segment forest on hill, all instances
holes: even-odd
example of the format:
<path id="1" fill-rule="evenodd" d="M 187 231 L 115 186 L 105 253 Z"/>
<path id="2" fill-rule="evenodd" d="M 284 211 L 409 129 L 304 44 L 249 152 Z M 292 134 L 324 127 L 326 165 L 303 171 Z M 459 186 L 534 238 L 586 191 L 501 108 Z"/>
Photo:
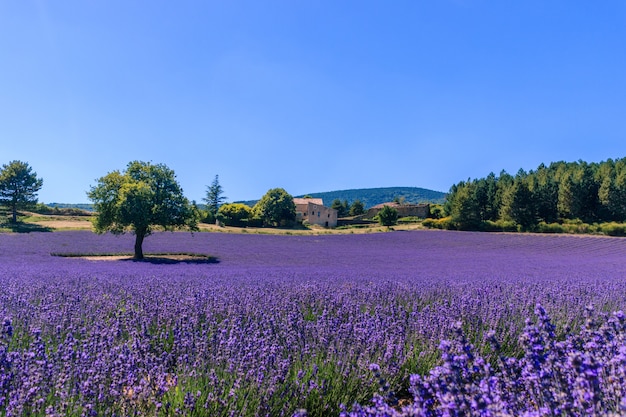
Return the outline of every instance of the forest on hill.
<path id="1" fill-rule="evenodd" d="M 352 189 L 324 192 L 310 193 L 306 195 L 315 198 L 321 198 L 326 206 L 330 206 L 336 199 L 351 204 L 359 200 L 363 205 L 365 210 L 378 204 L 389 202 L 400 199 L 407 203 L 411 203 L 415 204 L 422 203 L 443 204 L 445 201 L 446 194 L 442 192 L 416 187 L 385 187 L 381 188 Z M 240 202 L 254 207 L 256 200 Z M 305 195 L 298 195 L 293 197 L 304 197 Z"/>
<path id="2" fill-rule="evenodd" d="M 354 189 L 314 193 L 307 194 L 314 198 L 322 198 L 325 205 L 329 205 L 335 200 L 347 201 L 352 204 L 355 201 L 361 201 L 366 209 L 379 204 L 393 201 L 396 199 L 403 199 L 405 203 L 423 203 L 444 204 L 446 194 L 442 192 L 416 187 L 385 187 L 383 188 Z"/>
<path id="3" fill-rule="evenodd" d="M 446 218 L 433 222 L 435 227 L 450 228 L 465 230 L 479 230 L 503 228 L 508 229 L 512 227 L 520 230 L 535 231 L 550 231 L 550 225 L 577 222 L 587 224 L 621 223 L 626 221 L 626 158 L 595 163 L 579 162 L 553 162 L 548 166 L 541 164 L 537 169 L 526 172 L 520 169 L 515 176 L 502 171 L 498 177 L 493 172 L 483 178 L 459 182 L 451 187 L 444 206 Z"/>

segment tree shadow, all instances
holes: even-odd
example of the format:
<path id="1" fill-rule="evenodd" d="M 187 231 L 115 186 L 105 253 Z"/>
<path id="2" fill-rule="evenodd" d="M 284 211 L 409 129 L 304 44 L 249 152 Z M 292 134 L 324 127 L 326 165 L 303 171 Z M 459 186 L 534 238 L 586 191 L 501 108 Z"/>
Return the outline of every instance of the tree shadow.
<path id="1" fill-rule="evenodd" d="M 53 229 L 49 227 L 43 226 L 37 224 L 20 222 L 15 223 L 9 222 L 0 223 L 0 230 L 4 230 L 16 233 L 46 232 L 53 232 Z"/>
<path id="2" fill-rule="evenodd" d="M 219 263 L 219 259 L 217 257 L 209 256 L 205 256 L 189 257 L 181 258 L 174 256 L 152 255 L 145 255 L 143 259 L 138 259 L 130 258 L 120 259 L 120 261 L 131 262 L 135 262 L 155 264 L 178 264 L 182 263 L 189 264 L 214 264 Z"/>

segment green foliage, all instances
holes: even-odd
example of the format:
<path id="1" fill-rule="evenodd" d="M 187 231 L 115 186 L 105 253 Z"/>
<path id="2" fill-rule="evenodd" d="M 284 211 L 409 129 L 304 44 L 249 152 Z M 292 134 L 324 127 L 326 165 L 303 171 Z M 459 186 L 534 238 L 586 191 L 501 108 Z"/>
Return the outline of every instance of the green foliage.
<path id="1" fill-rule="evenodd" d="M 518 225 L 514 221 L 500 220 L 495 221 L 487 220 L 482 225 L 482 231 L 497 232 L 518 232 Z"/>
<path id="2" fill-rule="evenodd" d="M 187 228 L 191 230 L 197 230 L 197 215 L 191 204 L 183 195 L 183 191 L 176 180 L 174 172 L 163 164 L 154 164 L 137 161 L 133 161 L 128 164 L 126 171 L 122 172 L 116 170 L 99 179 L 97 185 L 91 188 L 88 194 L 89 199 L 93 201 L 94 207 L 97 212 L 94 222 L 95 229 L 97 233 L 111 232 L 115 234 L 122 234 L 130 229 L 136 236 L 135 249 L 135 258 L 143 259 L 142 243 L 145 237 L 151 234 L 153 226 L 159 226 L 166 229 L 175 228 Z"/>
<path id="3" fill-rule="evenodd" d="M 385 205 L 384 205 L 382 209 L 379 211 L 378 216 L 379 223 L 383 226 L 389 227 L 397 224 L 398 220 L 398 212 L 395 208 Z"/>
<path id="4" fill-rule="evenodd" d="M 42 188 L 43 182 L 42 178 L 37 178 L 36 172 L 32 171 L 32 168 L 25 162 L 14 160 L 8 164 L 4 164 L 0 170 L 0 203 L 11 209 L 13 223 L 17 223 L 17 210 L 34 205 L 37 201 L 37 192 Z"/>
<path id="5" fill-rule="evenodd" d="M 444 214 L 450 216 L 455 228 L 467 230 L 491 230 L 498 221 L 514 222 L 520 230 L 549 230 L 562 228 L 569 233 L 580 233 L 584 230 L 593 231 L 592 223 L 621 222 L 626 221 L 626 158 L 620 160 L 597 163 L 588 163 L 580 161 L 574 163 L 556 162 L 546 167 L 543 163 L 534 171 L 519 170 L 514 177 L 502 171 L 498 178 L 492 173 L 485 178 L 463 181 L 452 186 L 444 205 Z M 584 225 L 564 225 L 566 221 L 580 219 Z"/>
<path id="6" fill-rule="evenodd" d="M 331 208 L 337 210 L 338 214 L 338 217 L 344 217 L 348 215 L 349 213 L 349 206 L 347 200 L 342 201 L 338 199 L 336 199 L 331 203 Z"/>
<path id="7" fill-rule="evenodd" d="M 455 194 L 453 199 L 450 199 L 449 212 L 453 226 L 460 230 L 475 230 L 479 229 L 481 223 L 479 205 L 475 193 L 475 186 L 469 182 L 468 185 L 459 188 Z"/>
<path id="8" fill-rule="evenodd" d="M 223 195 L 224 192 L 222 187 L 219 182 L 219 177 L 220 176 L 216 175 L 211 185 L 207 187 L 206 197 L 202 200 L 206 202 L 207 210 L 207 215 L 208 221 L 212 223 L 214 222 L 219 209 L 222 204 L 227 198 Z"/>
<path id="9" fill-rule="evenodd" d="M 363 203 L 359 200 L 355 200 L 351 205 L 349 211 L 349 215 L 352 216 L 356 216 L 361 215 L 365 213 L 365 211 Z"/>
<path id="10" fill-rule="evenodd" d="M 435 219 L 439 219 L 445 217 L 443 205 L 441 204 L 433 204 L 432 206 L 431 204 L 429 208 L 430 212 L 429 217 Z"/>
<path id="11" fill-rule="evenodd" d="M 260 218 L 265 226 L 284 226 L 294 224 L 296 217 L 296 209 L 293 197 L 281 188 L 275 188 L 268 191 L 257 203 L 253 209 L 253 217 Z"/>
<path id="12" fill-rule="evenodd" d="M 552 223 L 540 222 L 537 226 L 537 231 L 541 233 L 566 233 L 567 229 L 562 225 L 558 223 Z"/>
<path id="13" fill-rule="evenodd" d="M 450 230 L 454 229 L 454 227 L 450 217 L 446 217 L 440 218 L 438 219 L 428 218 L 423 221 L 422 224 L 424 227 L 431 228 L 446 230 Z"/>
<path id="14" fill-rule="evenodd" d="M 221 221 L 228 226 L 232 226 L 241 227 L 246 226 L 248 220 L 252 215 L 252 208 L 244 204 L 238 203 L 231 203 L 229 204 L 223 204 L 219 209 L 217 213 L 217 218 Z"/>
<path id="15" fill-rule="evenodd" d="M 600 232 L 607 235 L 612 236 L 626 236 L 626 224 L 622 223 L 610 222 L 611 223 L 606 223 L 599 226 L 600 228 Z"/>
<path id="16" fill-rule="evenodd" d="M 533 195 L 529 190 L 526 179 L 518 178 L 507 191 L 504 196 L 503 213 L 502 219 L 507 220 L 511 220 L 520 226 L 524 230 L 530 230 L 538 222 L 535 214 L 536 208 L 533 199 Z"/>

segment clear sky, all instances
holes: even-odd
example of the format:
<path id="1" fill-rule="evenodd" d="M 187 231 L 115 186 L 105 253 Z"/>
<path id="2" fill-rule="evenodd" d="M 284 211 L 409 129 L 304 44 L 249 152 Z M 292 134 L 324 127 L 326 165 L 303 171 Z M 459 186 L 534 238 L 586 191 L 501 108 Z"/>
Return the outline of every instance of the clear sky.
<path id="1" fill-rule="evenodd" d="M 453 183 L 493 172 L 535 169 L 542 162 L 585 160 L 592 163 L 626 156 L 626 3 L 622 1 L 535 1 L 425 0 L 389 1 L 287 0 L 283 1 L 39 0 L 0 0 L 0 164 L 18 159 L 29 163 L 45 183 L 38 197 L 43 202 L 82 203 L 96 179 L 135 160 L 164 163 L 175 171 L 187 197 L 200 202 L 216 173 L 229 201 L 260 198 L 270 188 L 283 187 L 292 195 L 355 188 L 414 186 L 446 192 Z"/>

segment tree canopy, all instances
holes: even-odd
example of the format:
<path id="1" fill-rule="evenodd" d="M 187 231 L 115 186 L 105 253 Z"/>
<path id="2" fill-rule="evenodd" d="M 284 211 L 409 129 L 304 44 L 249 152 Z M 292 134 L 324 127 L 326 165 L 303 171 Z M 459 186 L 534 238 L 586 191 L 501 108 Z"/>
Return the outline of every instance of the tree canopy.
<path id="1" fill-rule="evenodd" d="M 288 224 L 294 222 L 296 218 L 296 209 L 293 197 L 281 188 L 275 188 L 268 191 L 256 204 L 253 209 L 254 215 L 262 219 L 264 225 L 273 226 L 279 226 Z"/>
<path id="2" fill-rule="evenodd" d="M 217 213 L 217 218 L 221 221 L 228 226 L 235 226 L 239 227 L 246 226 L 248 220 L 252 215 L 252 208 L 244 204 L 240 203 L 228 203 L 220 206 L 220 207 Z"/>
<path id="3" fill-rule="evenodd" d="M 97 180 L 99 182 L 88 192 L 88 196 L 93 202 L 97 215 L 94 222 L 95 229 L 97 233 L 111 232 L 115 234 L 122 234 L 129 230 L 136 235 L 134 251 L 134 259 L 143 259 L 143 253 L 142 246 L 144 238 L 152 233 L 154 226 L 159 226 L 165 229 L 178 228 L 187 228 L 191 230 L 197 230 L 197 216 L 190 203 L 184 196 L 182 189 L 176 180 L 175 173 L 164 164 L 152 164 L 147 162 L 133 161 L 128 164 L 126 170 L 122 172 L 116 170 Z"/>
<path id="4" fill-rule="evenodd" d="M 444 209 L 454 226 L 459 229 L 479 229 L 487 222 L 505 221 L 515 223 L 521 230 L 532 230 L 540 223 L 551 223 L 574 219 L 581 220 L 588 223 L 599 222 L 626 222 L 626 158 L 597 163 L 577 162 L 555 162 L 548 166 L 541 164 L 537 169 L 526 172 L 521 169 L 513 176 L 503 171 L 497 176 L 491 172 L 487 177 L 473 180 L 462 181 L 452 186 L 448 194 Z"/>
<path id="5" fill-rule="evenodd" d="M 349 205 L 347 200 L 344 200 L 343 202 L 339 199 L 334 199 L 331 205 L 331 208 L 337 210 L 338 214 L 337 212 L 338 217 L 344 217 L 348 215 L 349 213 Z"/>
<path id="6" fill-rule="evenodd" d="M 351 216 L 355 216 L 360 215 L 365 213 L 365 211 L 363 203 L 359 200 L 355 200 L 350 207 L 349 211 L 349 215 Z"/>
<path id="7" fill-rule="evenodd" d="M 11 210 L 13 223 L 17 223 L 17 210 L 24 207 L 37 203 L 37 193 L 42 187 L 43 183 L 43 179 L 37 178 L 37 174 L 32 169 L 26 162 L 16 160 L 4 165 L 0 171 L 0 203 L 8 206 Z"/>
<path id="8" fill-rule="evenodd" d="M 386 226 L 388 227 L 397 224 L 398 218 L 398 211 L 394 208 L 386 205 L 385 204 L 378 214 L 379 222 L 382 226 Z"/>

